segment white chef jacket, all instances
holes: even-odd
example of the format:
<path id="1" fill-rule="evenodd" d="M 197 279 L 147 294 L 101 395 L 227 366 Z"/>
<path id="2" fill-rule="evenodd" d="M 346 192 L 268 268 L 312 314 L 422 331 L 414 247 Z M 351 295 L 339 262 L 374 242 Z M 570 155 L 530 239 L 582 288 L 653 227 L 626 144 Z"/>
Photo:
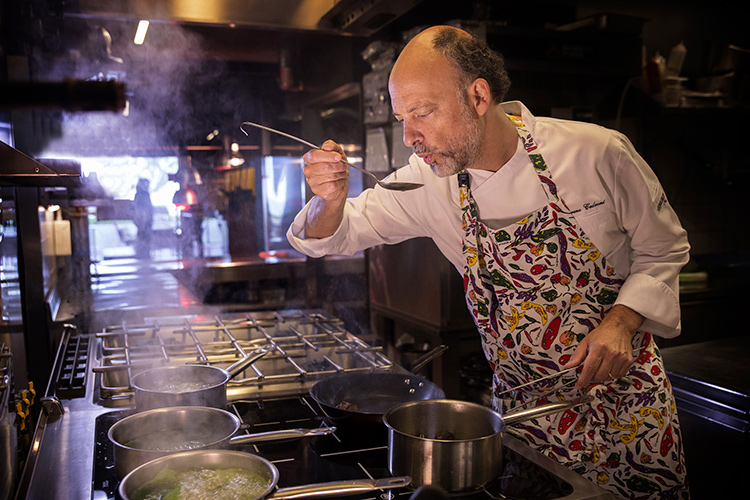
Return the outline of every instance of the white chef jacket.
<path id="1" fill-rule="evenodd" d="M 687 237 L 655 174 L 623 134 L 594 124 L 533 116 L 521 102 L 513 101 L 501 104 L 506 113 L 521 117 L 534 138 L 563 199 L 578 223 L 614 269 L 626 279 L 616 301 L 642 314 L 646 319 L 641 329 L 671 339 L 680 333 L 679 272 L 689 259 L 689 246 Z M 464 235 L 456 175 L 439 179 L 417 155 L 411 155 L 409 164 L 394 172 L 388 179 L 425 183 L 423 188 L 405 192 L 389 191 L 376 186 L 347 201 L 342 222 L 335 234 L 321 239 L 305 238 L 304 225 L 309 204 L 301 210 L 287 232 L 288 239 L 294 248 L 310 256 L 349 255 L 378 244 L 393 244 L 415 237 L 429 237 L 462 275 L 465 262 L 461 244 Z M 498 229 L 523 218 L 549 202 L 520 140 L 514 156 L 496 172 L 469 169 L 472 193 L 477 203 L 480 219 L 490 227 Z"/>

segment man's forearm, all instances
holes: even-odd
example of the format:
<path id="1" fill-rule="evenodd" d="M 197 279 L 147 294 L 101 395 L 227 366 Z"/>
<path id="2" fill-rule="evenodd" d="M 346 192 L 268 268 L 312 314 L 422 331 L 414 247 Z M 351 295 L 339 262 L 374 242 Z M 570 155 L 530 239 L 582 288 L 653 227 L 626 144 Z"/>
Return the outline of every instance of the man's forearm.
<path id="1" fill-rule="evenodd" d="M 305 231 L 306 236 L 310 238 L 322 238 L 330 236 L 334 234 L 340 225 L 343 219 L 343 213 L 346 199 L 331 201 L 326 200 L 320 197 L 316 196 L 311 202 L 306 218 Z"/>
<path id="2" fill-rule="evenodd" d="M 629 307 L 618 304 L 613 306 L 604 318 L 602 323 L 628 333 L 632 338 L 645 319 L 643 316 Z"/>

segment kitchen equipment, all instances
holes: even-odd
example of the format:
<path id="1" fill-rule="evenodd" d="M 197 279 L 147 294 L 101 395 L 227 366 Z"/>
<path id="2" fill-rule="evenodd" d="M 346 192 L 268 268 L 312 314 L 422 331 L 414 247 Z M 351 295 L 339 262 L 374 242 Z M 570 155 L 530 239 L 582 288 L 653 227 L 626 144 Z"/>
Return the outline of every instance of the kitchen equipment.
<path id="1" fill-rule="evenodd" d="M 225 370 L 215 366 L 205 365 L 180 365 L 159 367 L 144 371 L 133 376 L 131 384 L 135 391 L 135 405 L 137 412 L 156 408 L 176 406 L 207 406 L 219 408 L 225 408 L 227 404 L 227 382 L 242 372 L 256 361 L 273 350 L 273 345 L 266 345 L 248 354 Z"/>
<path id="2" fill-rule="evenodd" d="M 411 373 L 365 372 L 339 374 L 321 380 L 311 387 L 310 396 L 317 402 L 321 409 L 331 421 L 344 432 L 351 431 L 356 433 L 367 432 L 381 432 L 385 438 L 385 428 L 382 421 L 384 413 L 394 406 L 405 402 L 435 399 L 441 399 L 445 397 L 444 391 L 434 383 Z M 444 352 L 447 347 L 442 345 L 433 349 L 414 361 L 410 370 L 416 371 L 430 361 Z"/>
<path id="3" fill-rule="evenodd" d="M 151 460 L 181 451 L 225 448 L 232 446 L 262 442 L 325 435 L 335 431 L 335 427 L 325 427 L 308 429 L 298 428 L 248 434 L 237 434 L 241 427 L 240 418 L 222 409 L 209 407 L 180 406 L 154 409 L 132 414 L 118 421 L 109 429 L 108 437 L 114 447 L 115 468 L 118 478 L 122 478 L 135 468 Z"/>
<path id="4" fill-rule="evenodd" d="M 423 187 L 423 184 L 410 182 L 396 181 L 384 181 L 379 179 L 371 172 L 354 164 L 348 162 L 342 159 L 341 162 L 372 177 L 378 185 L 388 190 L 403 191 L 407 191 Z M 247 136 L 247 132 L 241 127 L 247 125 L 262 129 L 274 133 L 278 134 L 301 143 L 314 149 L 321 149 L 321 147 L 295 136 L 261 125 L 251 122 L 246 121 L 239 127 Z"/>
<path id="5" fill-rule="evenodd" d="M 134 414 L 128 374 L 149 364 L 163 362 L 165 352 L 171 363 L 193 362 L 202 353 L 201 361 L 226 367 L 229 352 L 236 357 L 233 341 L 248 351 L 270 342 L 278 348 L 256 362 L 245 374 L 230 381 L 228 411 L 242 420 L 242 432 L 259 433 L 300 428 L 317 429 L 326 418 L 307 390 L 315 381 L 341 371 L 368 371 L 376 367 L 387 372 L 406 371 L 390 362 L 380 349 L 347 332 L 341 320 L 321 310 L 291 310 L 236 311 L 139 318 L 116 322 L 97 333 L 78 333 L 88 339 L 88 356 L 81 361 L 90 373 L 85 382 L 85 395 L 69 392 L 58 400 L 54 388 L 42 398 L 40 415 L 33 438 L 33 445 L 18 483 L 16 498 L 35 500 L 66 500 L 70 498 L 93 498 L 99 500 L 121 500 L 117 493 L 119 480 L 115 473 L 114 446 L 107 433 L 116 422 Z M 231 451 L 241 451 L 267 459 L 279 469 L 279 488 L 338 481 L 389 477 L 387 441 L 373 444 L 368 434 L 343 436 L 338 430 L 330 435 L 231 446 Z M 536 500 L 603 500 L 612 498 L 605 490 L 509 435 L 503 436 L 503 468 L 500 478 L 485 490 L 450 496 L 455 500 L 491 500 L 503 497 Z M 378 492 L 347 495 L 346 500 L 371 500 L 382 495 Z M 60 349 L 52 373 L 68 362 L 65 349 Z M 392 498 L 408 498 L 412 491 L 405 487 L 392 490 Z"/>
<path id="6" fill-rule="evenodd" d="M 266 344 L 276 346 L 273 351 L 253 364 L 241 377 L 236 377 L 227 383 L 228 399 L 233 400 L 248 398 L 253 399 L 308 393 L 308 386 L 317 380 L 338 373 L 378 370 L 393 371 L 395 366 L 383 353 L 383 347 L 369 345 L 345 330 L 343 321 L 319 310 L 258 311 L 184 316 L 146 318 L 140 323 L 134 322 L 111 326 L 96 334 L 101 355 L 97 356 L 93 370 L 98 376 L 96 400 L 107 406 L 132 406 L 135 393 L 130 383 L 132 375 L 163 364 L 166 357 L 170 365 L 193 363 L 198 358 L 202 363 L 219 366 L 228 366 L 229 360 Z"/>
<path id="7" fill-rule="evenodd" d="M 483 488 L 498 478 L 502 469 L 502 433 L 506 426 L 514 423 L 563 411 L 585 403 L 585 398 L 572 401 L 549 403 L 503 416 L 487 407 L 478 404 L 455 400 L 439 400 L 410 402 L 392 408 L 382 417 L 388 430 L 388 466 L 391 474 L 408 474 L 412 479 L 412 486 L 417 487 L 426 484 L 434 484 L 451 493 L 476 491 Z"/>
<path id="8" fill-rule="evenodd" d="M 352 481 L 340 481 L 291 487 L 274 490 L 279 478 L 278 468 L 269 461 L 255 455 L 241 452 L 222 450 L 212 450 L 210 451 L 188 451 L 159 458 L 142 465 L 131 472 L 121 481 L 118 490 L 122 500 L 130 500 L 134 492 L 141 486 L 151 480 L 166 467 L 176 470 L 197 468 L 220 469 L 239 468 L 259 476 L 267 485 L 265 491 L 255 499 L 265 498 L 278 500 L 287 499 L 339 496 L 376 490 L 402 487 L 409 484 L 410 478 L 406 477 L 385 478 L 380 480 L 368 479 Z"/>

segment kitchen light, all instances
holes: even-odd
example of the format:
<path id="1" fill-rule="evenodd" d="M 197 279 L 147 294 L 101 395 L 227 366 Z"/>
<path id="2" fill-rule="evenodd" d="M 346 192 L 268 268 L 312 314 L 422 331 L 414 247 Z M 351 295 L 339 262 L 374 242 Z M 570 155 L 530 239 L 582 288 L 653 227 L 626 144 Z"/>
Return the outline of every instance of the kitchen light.
<path id="1" fill-rule="evenodd" d="M 172 203 L 176 206 L 177 210 L 181 212 L 189 210 L 192 206 L 197 204 L 198 200 L 195 191 L 187 187 L 182 187 L 177 191 L 175 192 Z"/>
<path id="2" fill-rule="evenodd" d="M 134 40 L 134 44 L 138 45 L 142 45 L 144 42 L 149 25 L 149 21 L 145 20 L 140 20 L 137 28 Z"/>
<path id="3" fill-rule="evenodd" d="M 244 164 L 245 160 L 239 152 L 239 146 L 236 142 L 231 144 L 231 150 L 232 152 L 229 161 L 230 166 L 237 167 Z"/>

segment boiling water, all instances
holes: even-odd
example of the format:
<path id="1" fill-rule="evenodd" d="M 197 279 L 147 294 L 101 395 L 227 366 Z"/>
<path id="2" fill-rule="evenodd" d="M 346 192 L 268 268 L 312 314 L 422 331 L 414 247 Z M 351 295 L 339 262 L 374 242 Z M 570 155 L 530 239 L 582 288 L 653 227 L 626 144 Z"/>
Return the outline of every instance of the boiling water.
<path id="1" fill-rule="evenodd" d="M 167 379 L 155 381 L 149 384 L 149 390 L 166 393 L 182 393 L 193 392 L 211 388 L 213 384 L 207 382 L 195 381 L 185 381 L 177 379 Z"/>
<path id="2" fill-rule="evenodd" d="M 191 433 L 167 430 L 164 430 L 145 434 L 134 439 L 128 441 L 122 444 L 128 447 L 141 450 L 164 451 L 184 451 L 202 447 L 215 441 L 209 434 L 197 435 Z"/>

